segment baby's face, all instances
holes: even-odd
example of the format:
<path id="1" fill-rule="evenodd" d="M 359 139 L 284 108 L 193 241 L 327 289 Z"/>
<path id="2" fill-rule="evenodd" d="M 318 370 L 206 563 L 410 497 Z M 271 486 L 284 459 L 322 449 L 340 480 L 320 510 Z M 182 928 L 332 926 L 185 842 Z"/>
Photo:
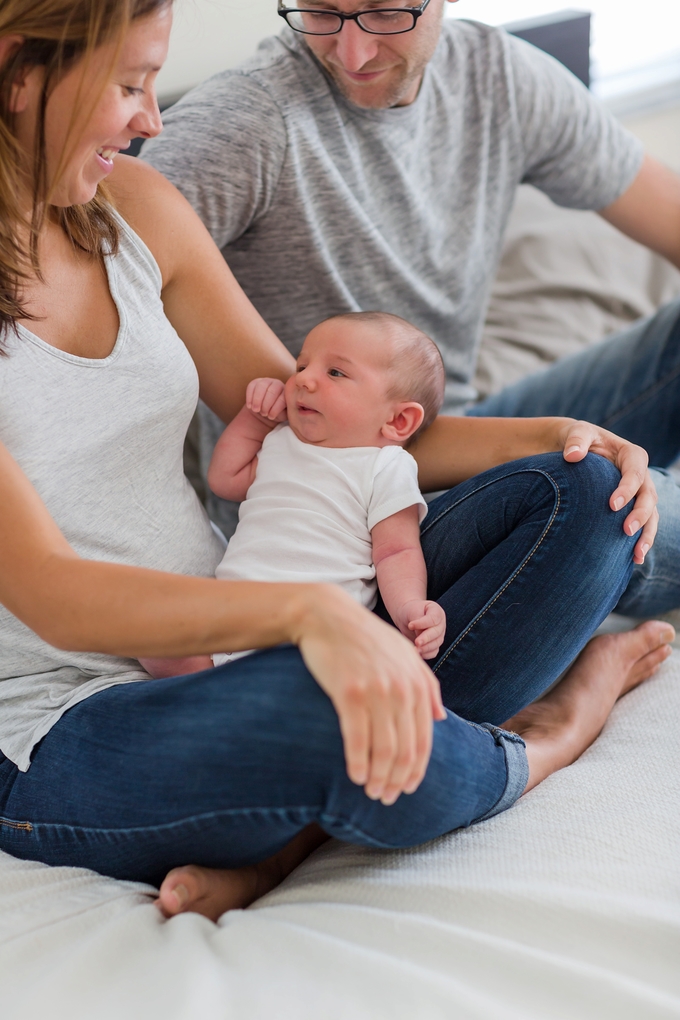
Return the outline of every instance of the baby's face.
<path id="1" fill-rule="evenodd" d="M 381 433 L 382 426 L 392 418 L 398 403 L 387 396 L 392 382 L 389 362 L 392 345 L 372 323 L 353 323 L 340 319 L 321 323 L 309 333 L 298 358 L 296 373 L 286 382 L 286 398 L 289 423 L 297 437 L 305 442 L 327 447 L 384 446 L 389 442 Z"/>

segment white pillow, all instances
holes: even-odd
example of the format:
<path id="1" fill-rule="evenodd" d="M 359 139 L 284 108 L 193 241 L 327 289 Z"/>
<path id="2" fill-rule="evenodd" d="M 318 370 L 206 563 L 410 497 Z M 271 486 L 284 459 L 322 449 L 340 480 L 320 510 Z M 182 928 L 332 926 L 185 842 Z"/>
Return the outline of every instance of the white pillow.
<path id="1" fill-rule="evenodd" d="M 526 375 L 546 367 L 556 359 L 578 351 L 633 322 L 637 318 L 651 314 L 661 305 L 680 294 L 680 272 L 664 259 L 623 235 L 594 212 L 563 209 L 530 185 L 520 186 L 506 233 L 502 257 L 488 307 L 475 382 L 481 397 L 494 393 Z"/>

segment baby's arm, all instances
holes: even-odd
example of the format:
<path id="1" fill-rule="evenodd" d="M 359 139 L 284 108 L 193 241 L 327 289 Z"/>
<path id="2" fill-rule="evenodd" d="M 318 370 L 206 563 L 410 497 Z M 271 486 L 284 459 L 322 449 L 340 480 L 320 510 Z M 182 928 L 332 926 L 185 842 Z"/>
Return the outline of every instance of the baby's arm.
<path id="1" fill-rule="evenodd" d="M 277 424 L 287 419 L 284 384 L 278 379 L 258 378 L 249 383 L 246 393 L 246 404 L 225 429 L 215 447 L 208 472 L 208 483 L 215 494 L 225 499 L 242 501 L 255 477 L 258 454 L 267 435 Z"/>
<path id="2" fill-rule="evenodd" d="M 394 623 L 404 635 L 414 640 L 417 650 L 424 659 L 435 658 L 443 639 L 446 626 L 445 613 L 439 604 L 427 599 L 427 573 L 420 542 L 419 517 L 419 505 L 413 505 L 379 522 L 372 530 L 373 557 L 380 591 L 386 607 Z"/>

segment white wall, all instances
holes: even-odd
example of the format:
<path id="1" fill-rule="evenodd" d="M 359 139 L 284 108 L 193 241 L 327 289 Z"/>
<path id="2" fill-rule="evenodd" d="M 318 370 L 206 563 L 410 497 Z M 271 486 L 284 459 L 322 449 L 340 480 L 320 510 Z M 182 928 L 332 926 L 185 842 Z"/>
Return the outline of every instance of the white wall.
<path id="1" fill-rule="evenodd" d="M 448 5 L 447 15 L 483 21 L 493 25 L 555 12 L 567 8 L 583 9 L 592 12 L 592 74 L 595 93 L 605 98 L 618 93 L 650 88 L 670 80 L 680 79 L 680 0 L 577 0 L 571 3 L 566 0 L 459 0 L 453 5 Z"/>
<path id="2" fill-rule="evenodd" d="M 181 93 L 221 69 L 236 65 L 251 55 L 260 39 L 268 35 L 277 34 L 284 22 L 276 13 L 276 0 L 174 0 L 174 22 L 168 59 L 158 77 L 158 94 L 161 99 Z"/>

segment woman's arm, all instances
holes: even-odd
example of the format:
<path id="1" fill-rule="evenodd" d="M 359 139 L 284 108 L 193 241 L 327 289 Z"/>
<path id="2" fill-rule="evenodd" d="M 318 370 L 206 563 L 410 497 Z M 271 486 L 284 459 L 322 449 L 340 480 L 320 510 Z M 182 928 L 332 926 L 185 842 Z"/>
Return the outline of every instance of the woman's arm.
<path id="1" fill-rule="evenodd" d="M 402 792 L 412 792 L 421 782 L 430 756 L 433 719 L 445 717 L 437 681 L 405 637 L 353 601 L 344 591 L 332 585 L 231 582 L 192 577 L 81 559 L 67 543 L 37 493 L 6 449 L 0 444 L 0 603 L 44 640 L 59 648 L 148 658 L 193 655 L 226 646 L 235 650 L 291 642 L 299 646 L 306 664 L 337 710 L 343 737 L 348 773 L 353 781 L 364 786 L 368 795 L 389 804 Z"/>
<path id="2" fill-rule="evenodd" d="M 158 263 L 163 281 L 162 297 L 166 314 L 191 353 L 199 374 L 201 397 L 224 422 L 231 421 L 244 403 L 247 384 L 256 377 L 275 377 L 285 381 L 295 369 L 294 360 L 246 297 L 198 216 L 177 189 L 149 165 L 130 157 L 117 156 L 115 169 L 108 180 L 118 211 L 146 243 Z"/>
<path id="3" fill-rule="evenodd" d="M 512 460 L 541 453 L 563 451 L 566 460 L 575 464 L 591 451 L 608 459 L 621 471 L 621 482 L 609 498 L 610 509 L 617 511 L 635 497 L 635 503 L 624 523 L 624 529 L 630 536 L 643 529 L 634 551 L 634 562 L 641 563 L 654 540 L 658 521 L 656 490 L 647 469 L 648 459 L 645 450 L 598 426 L 567 418 L 489 418 L 440 416 L 408 449 L 418 463 L 420 488 L 425 492 L 445 489 L 490 468 Z"/>

